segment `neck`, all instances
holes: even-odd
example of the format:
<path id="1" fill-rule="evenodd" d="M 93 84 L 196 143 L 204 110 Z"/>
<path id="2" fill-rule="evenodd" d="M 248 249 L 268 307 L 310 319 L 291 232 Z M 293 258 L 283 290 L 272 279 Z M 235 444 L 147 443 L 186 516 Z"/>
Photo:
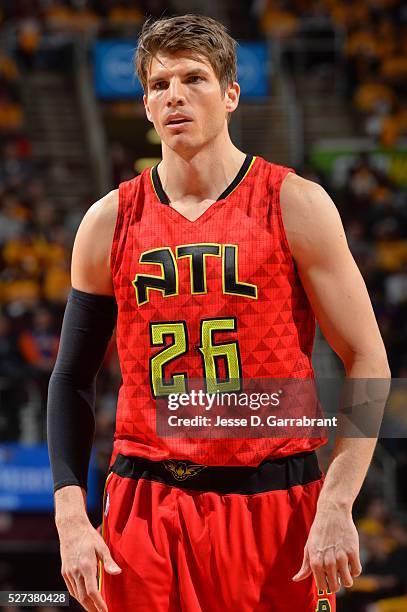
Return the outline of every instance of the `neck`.
<path id="1" fill-rule="evenodd" d="M 164 189 L 171 202 L 187 199 L 193 202 L 200 202 L 204 200 L 216 200 L 234 179 L 245 159 L 245 154 L 234 146 L 230 139 L 229 134 L 226 140 L 222 139 L 218 142 L 214 142 L 196 152 L 188 155 L 174 151 L 163 143 L 163 159 L 158 168 L 159 175 Z"/>

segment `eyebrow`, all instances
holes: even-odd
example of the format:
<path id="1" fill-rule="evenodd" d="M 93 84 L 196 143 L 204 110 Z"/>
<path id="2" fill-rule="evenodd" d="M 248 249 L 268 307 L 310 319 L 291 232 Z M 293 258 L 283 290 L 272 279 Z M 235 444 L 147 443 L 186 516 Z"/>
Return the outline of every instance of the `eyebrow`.
<path id="1" fill-rule="evenodd" d="M 209 73 L 207 69 L 199 67 L 195 68 L 192 68 L 188 70 L 183 74 L 181 75 L 185 78 L 189 77 L 190 76 L 202 74 L 203 75 L 208 76 Z M 168 77 L 168 73 L 166 72 L 164 73 L 159 73 L 152 77 L 148 79 L 148 83 L 149 85 L 153 84 L 162 80 L 166 80 Z"/>

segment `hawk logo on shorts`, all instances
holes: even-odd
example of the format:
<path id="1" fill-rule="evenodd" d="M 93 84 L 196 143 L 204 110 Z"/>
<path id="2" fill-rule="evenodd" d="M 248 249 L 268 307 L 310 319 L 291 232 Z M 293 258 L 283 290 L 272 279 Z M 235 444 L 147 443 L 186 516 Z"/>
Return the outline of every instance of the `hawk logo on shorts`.
<path id="1" fill-rule="evenodd" d="M 188 465 L 184 462 L 164 461 L 164 465 L 167 470 L 170 471 L 173 476 L 176 480 L 182 481 L 188 478 L 192 477 L 196 475 L 201 471 L 207 467 L 205 466 L 196 464 L 192 464 Z"/>

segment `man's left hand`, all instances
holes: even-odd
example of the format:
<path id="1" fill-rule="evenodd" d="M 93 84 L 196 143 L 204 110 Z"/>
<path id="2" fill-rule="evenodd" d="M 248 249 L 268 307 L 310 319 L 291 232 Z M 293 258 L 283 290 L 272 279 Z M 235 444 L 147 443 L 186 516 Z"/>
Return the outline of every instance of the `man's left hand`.
<path id="1" fill-rule="evenodd" d="M 318 590 L 324 591 L 328 590 L 333 593 L 337 592 L 341 586 L 349 587 L 353 586 L 353 578 L 360 575 L 362 570 L 359 555 L 359 537 L 350 510 L 319 510 L 314 520 L 305 546 L 302 566 L 298 573 L 293 577 L 293 581 L 300 581 L 313 574 L 315 579 Z"/>

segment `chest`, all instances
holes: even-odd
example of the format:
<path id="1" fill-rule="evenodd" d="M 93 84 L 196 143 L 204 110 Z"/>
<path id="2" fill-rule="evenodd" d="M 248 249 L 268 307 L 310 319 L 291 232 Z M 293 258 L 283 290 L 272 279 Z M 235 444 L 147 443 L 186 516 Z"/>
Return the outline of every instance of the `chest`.
<path id="1" fill-rule="evenodd" d="M 200 202 L 183 200 L 173 201 L 168 206 L 176 211 L 183 217 L 188 221 L 193 222 L 199 219 L 215 202 L 215 200 L 207 199 Z"/>

